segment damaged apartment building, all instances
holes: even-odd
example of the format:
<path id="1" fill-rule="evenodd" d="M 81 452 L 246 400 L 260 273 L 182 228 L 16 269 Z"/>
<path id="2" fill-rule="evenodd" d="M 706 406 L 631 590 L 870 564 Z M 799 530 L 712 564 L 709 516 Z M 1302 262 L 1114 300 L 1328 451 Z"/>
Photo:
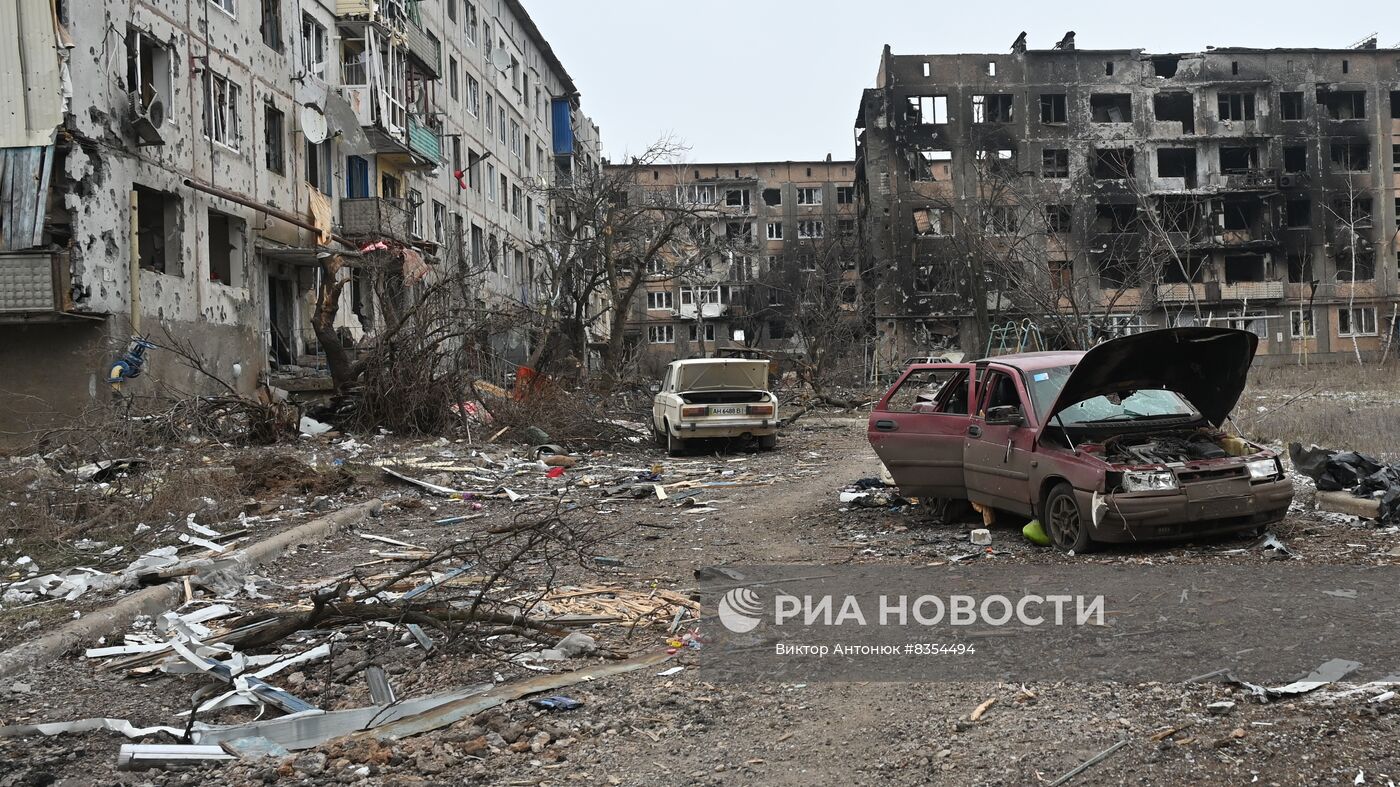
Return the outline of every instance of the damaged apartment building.
<path id="1" fill-rule="evenodd" d="M 626 328 L 628 343 L 647 369 L 656 370 L 673 360 L 751 349 L 773 355 L 802 354 L 801 340 L 792 329 L 791 314 L 801 296 L 802 280 L 827 275 L 843 283 L 850 303 L 854 305 L 860 285 L 856 262 L 854 161 L 832 161 L 829 155 L 826 160 L 808 161 L 721 163 L 681 163 L 651 167 L 614 166 L 636 180 L 637 187 L 700 212 L 711 221 L 710 234 L 720 241 L 700 252 L 700 259 L 658 259 L 631 305 Z"/>
<path id="2" fill-rule="evenodd" d="M 864 92 L 857 117 L 857 188 L 863 269 L 876 295 L 881 353 L 890 360 L 949 347 L 980 353 L 1093 341 L 1124 332 L 1174 325 L 1230 325 L 1257 333 L 1262 363 L 1382 357 L 1389 349 L 1397 318 L 1397 216 L 1400 198 L 1400 50 L 1376 48 L 1374 39 L 1348 49 L 1212 49 L 1187 54 L 1150 54 L 1137 49 L 1077 50 L 1072 32 L 1047 49 L 1028 48 L 1025 33 L 1003 54 L 882 55 L 875 87 Z M 1024 270 L 999 274 L 1027 297 L 1004 299 L 991 267 L 998 255 L 1027 264 Z M 1072 309 L 1088 316 L 1087 327 L 1069 337 L 1052 315 Z M 1035 289 L 1052 294 L 1035 309 Z"/>
<path id="3" fill-rule="evenodd" d="M 580 112 L 578 89 L 522 5 L 513 0 L 17 0 L 0 11 L 9 110 L 0 121 L 0 351 L 11 369 L 6 424 L 71 414 L 107 399 L 107 371 L 134 336 L 177 337 L 205 359 L 211 371 L 245 392 L 266 374 L 294 389 L 326 387 L 325 363 L 310 321 L 323 256 L 342 253 L 349 262 L 335 328 L 354 346 L 372 344 L 383 315 L 357 261 L 366 247 L 402 258 L 404 281 L 411 285 L 456 264 L 481 271 L 481 299 L 507 308 L 531 301 L 534 251 L 556 220 L 542 193 L 562 173 L 600 166 L 598 128 Z M 157 347 L 135 392 L 156 393 L 158 383 L 189 393 L 209 384 Z M 508 335 L 493 340 L 492 352 L 504 368 L 527 357 L 526 336 Z"/>

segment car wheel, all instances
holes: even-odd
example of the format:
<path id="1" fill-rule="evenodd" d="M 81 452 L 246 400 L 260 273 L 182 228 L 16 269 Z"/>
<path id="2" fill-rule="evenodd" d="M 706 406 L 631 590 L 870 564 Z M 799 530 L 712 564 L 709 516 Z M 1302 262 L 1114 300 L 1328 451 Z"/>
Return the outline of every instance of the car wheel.
<path id="1" fill-rule="evenodd" d="M 758 445 L 761 450 L 770 451 L 776 449 L 778 440 L 777 435 L 764 435 L 759 437 L 758 441 Z"/>
<path id="2" fill-rule="evenodd" d="M 654 444 L 659 448 L 667 448 L 667 441 L 665 433 L 653 423 L 653 434 Z"/>
<path id="3" fill-rule="evenodd" d="M 1083 516 L 1072 486 L 1062 483 L 1052 489 L 1046 499 L 1043 524 L 1054 546 L 1061 551 L 1080 553 L 1086 551 L 1090 543 L 1090 522 Z"/>
<path id="4" fill-rule="evenodd" d="M 670 456 L 680 456 L 684 455 L 686 447 L 686 440 L 672 434 L 667 424 L 665 435 L 666 445 L 667 451 Z"/>

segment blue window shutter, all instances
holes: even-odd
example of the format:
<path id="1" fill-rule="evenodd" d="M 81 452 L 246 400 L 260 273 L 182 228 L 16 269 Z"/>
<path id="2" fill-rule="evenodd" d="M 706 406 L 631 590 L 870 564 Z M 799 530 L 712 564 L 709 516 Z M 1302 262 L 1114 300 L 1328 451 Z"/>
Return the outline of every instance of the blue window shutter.
<path id="1" fill-rule="evenodd" d="M 555 156 L 571 156 L 574 152 L 574 138 L 571 117 L 571 109 L 569 101 L 563 98 L 556 98 L 552 100 L 553 136 L 553 152 Z"/>

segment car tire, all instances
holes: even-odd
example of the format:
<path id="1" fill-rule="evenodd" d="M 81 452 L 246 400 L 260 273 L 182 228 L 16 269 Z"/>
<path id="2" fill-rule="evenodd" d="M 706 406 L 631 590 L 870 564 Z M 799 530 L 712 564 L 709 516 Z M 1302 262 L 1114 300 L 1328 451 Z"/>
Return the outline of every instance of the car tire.
<path id="1" fill-rule="evenodd" d="M 666 428 L 665 436 L 667 452 L 670 456 L 676 457 L 683 456 L 686 450 L 686 440 L 672 434 L 668 424 Z"/>
<path id="2" fill-rule="evenodd" d="M 657 448 L 661 448 L 663 449 L 667 447 L 667 439 L 665 433 L 653 423 L 653 428 L 652 430 L 654 443 Z"/>
<path id="3" fill-rule="evenodd" d="M 1088 550 L 1091 542 L 1090 535 L 1091 523 L 1083 514 L 1072 486 L 1066 483 L 1061 483 L 1052 488 L 1046 498 L 1042 522 L 1055 548 L 1063 552 L 1072 552 L 1080 554 Z"/>
<path id="4" fill-rule="evenodd" d="M 758 445 L 761 450 L 768 451 L 776 450 L 778 440 L 777 435 L 763 435 L 758 438 Z"/>

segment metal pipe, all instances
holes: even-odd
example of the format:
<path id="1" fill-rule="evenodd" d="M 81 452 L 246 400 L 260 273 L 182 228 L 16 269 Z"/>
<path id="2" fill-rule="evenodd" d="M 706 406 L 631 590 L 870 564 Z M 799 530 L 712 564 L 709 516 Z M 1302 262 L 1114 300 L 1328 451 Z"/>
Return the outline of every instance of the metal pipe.
<path id="1" fill-rule="evenodd" d="M 260 203 L 242 195 L 220 188 L 199 183 L 186 177 L 183 182 L 186 186 L 248 207 L 304 229 L 314 232 L 319 236 L 320 230 L 316 225 L 305 219 L 296 215 L 268 205 Z M 336 234 L 331 233 L 330 237 L 352 248 L 356 246 L 353 242 Z"/>
<path id="2" fill-rule="evenodd" d="M 140 293 L 141 289 L 139 243 L 139 196 L 137 190 L 133 189 L 129 193 L 129 243 L 130 313 L 129 317 L 133 335 L 139 336 L 141 332 L 141 302 Z"/>

